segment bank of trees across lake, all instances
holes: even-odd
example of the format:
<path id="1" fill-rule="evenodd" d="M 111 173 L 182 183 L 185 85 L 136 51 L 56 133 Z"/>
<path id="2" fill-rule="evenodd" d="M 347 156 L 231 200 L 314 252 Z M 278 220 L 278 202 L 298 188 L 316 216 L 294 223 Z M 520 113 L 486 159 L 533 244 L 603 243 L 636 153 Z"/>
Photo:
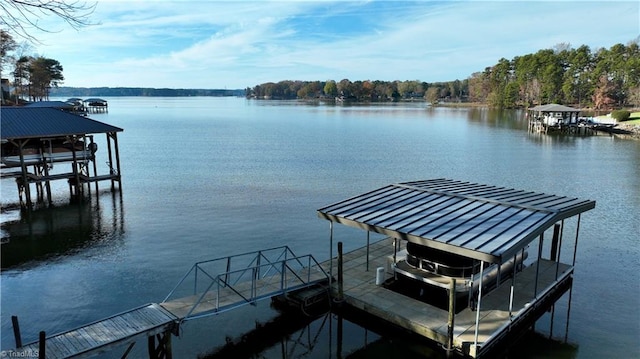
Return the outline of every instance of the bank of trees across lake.
<path id="1" fill-rule="evenodd" d="M 567 44 L 560 44 L 552 49 L 546 49 L 509 60 L 502 58 L 498 63 L 472 75 L 464 80 L 430 83 L 417 80 L 403 81 L 352 81 L 348 79 L 321 81 L 286 81 L 264 83 L 246 89 L 246 97 L 284 99 L 332 99 L 360 101 L 394 101 L 412 99 L 423 99 L 429 102 L 447 101 L 480 102 L 495 107 L 508 108 L 523 107 L 544 103 L 563 103 L 583 107 L 604 108 L 640 106 L 640 37 L 626 45 L 617 44 L 608 49 L 602 48 L 593 51 L 586 44 L 575 49 Z"/>

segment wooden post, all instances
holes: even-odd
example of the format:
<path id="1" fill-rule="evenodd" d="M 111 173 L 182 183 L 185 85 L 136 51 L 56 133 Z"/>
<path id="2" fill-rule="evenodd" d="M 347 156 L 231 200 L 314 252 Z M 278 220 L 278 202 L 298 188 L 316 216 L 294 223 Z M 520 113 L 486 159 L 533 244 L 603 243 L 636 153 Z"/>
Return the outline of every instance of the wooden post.
<path id="1" fill-rule="evenodd" d="M 342 242 L 338 242 L 338 300 L 341 301 L 343 300 L 343 244 Z"/>
<path id="2" fill-rule="evenodd" d="M 17 316 L 12 316 L 11 318 L 12 322 L 14 335 L 16 346 L 18 348 L 22 347 L 22 343 L 20 330 L 18 318 Z"/>
<path id="3" fill-rule="evenodd" d="M 448 333 L 447 356 L 448 358 L 452 357 L 453 353 L 453 339 L 454 331 L 455 309 L 455 304 L 456 290 L 455 292 L 456 284 L 456 279 L 453 277 L 450 283 L 449 296 L 449 305 L 448 328 Z"/>
<path id="4" fill-rule="evenodd" d="M 149 336 L 148 337 L 148 351 L 149 357 L 150 359 L 154 359 L 158 357 L 156 355 L 155 336 L 153 335 Z"/>
<path id="5" fill-rule="evenodd" d="M 39 336 L 39 347 L 38 358 L 41 359 L 45 359 L 46 357 L 46 351 L 45 353 L 46 347 L 46 335 L 45 331 L 40 331 Z"/>

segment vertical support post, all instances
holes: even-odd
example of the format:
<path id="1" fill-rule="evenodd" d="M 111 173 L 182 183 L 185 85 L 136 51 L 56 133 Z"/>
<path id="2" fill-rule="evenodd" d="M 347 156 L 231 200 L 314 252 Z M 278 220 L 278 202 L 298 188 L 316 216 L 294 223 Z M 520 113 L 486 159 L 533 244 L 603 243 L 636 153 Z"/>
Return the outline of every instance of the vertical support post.
<path id="1" fill-rule="evenodd" d="M 394 249 L 393 262 L 396 263 L 397 261 L 397 254 L 398 240 L 399 239 L 395 238 L 393 240 Z"/>
<path id="2" fill-rule="evenodd" d="M 369 269 L 369 259 L 370 241 L 370 233 L 367 229 L 367 239 L 366 256 L 366 270 L 368 273 Z"/>
<path id="3" fill-rule="evenodd" d="M 513 307 L 514 292 L 515 284 L 515 279 L 517 270 L 518 262 L 518 255 L 517 252 L 514 256 L 514 260 L 513 271 L 512 275 L 510 291 L 509 308 L 509 316 L 511 322 Z M 521 259 L 521 263 L 525 262 L 524 261 L 524 256 L 522 255 Z"/>
<path id="4" fill-rule="evenodd" d="M 157 358 L 156 354 L 155 337 L 156 336 L 152 335 L 148 337 L 148 350 L 149 358 L 151 359 L 155 359 Z"/>
<path id="5" fill-rule="evenodd" d="M 16 346 L 16 348 L 18 348 L 22 347 L 22 342 L 19 324 L 18 318 L 17 316 L 13 316 L 11 317 L 13 329 Z"/>
<path id="6" fill-rule="evenodd" d="M 554 261 L 558 261 L 558 245 L 560 233 L 560 225 L 556 223 L 554 225 L 552 243 L 550 251 L 550 260 Z"/>
<path id="7" fill-rule="evenodd" d="M 452 357 L 453 353 L 453 344 L 455 313 L 455 304 L 456 290 L 455 292 L 456 284 L 456 279 L 452 278 L 450 283 L 449 296 L 449 302 L 448 325 L 448 332 L 447 357 Z"/>
<path id="8" fill-rule="evenodd" d="M 554 318 L 555 310 L 555 302 L 551 307 L 550 322 L 549 337 L 547 338 L 552 339 L 553 335 Z"/>
<path id="9" fill-rule="evenodd" d="M 115 150 L 116 161 L 116 165 L 118 180 L 118 186 L 120 191 L 122 190 L 121 179 L 121 172 L 119 154 L 119 149 L 117 137 L 117 133 L 115 132 L 113 133 Z"/>
<path id="10" fill-rule="evenodd" d="M 578 214 L 578 218 L 577 223 L 576 233 L 574 245 L 574 251 L 573 255 L 572 266 L 575 266 L 576 257 L 577 253 L 577 247 L 579 232 L 580 226 L 581 214 Z"/>
<path id="11" fill-rule="evenodd" d="M 286 270 L 286 261 L 283 261 L 282 264 L 281 275 L 282 287 L 280 287 L 284 290 L 286 290 L 287 281 Z"/>
<path id="12" fill-rule="evenodd" d="M 337 339 L 336 358 L 338 359 L 342 359 L 343 336 L 343 319 L 341 314 L 339 314 L 337 320 L 338 321 L 337 326 Z"/>
<path id="13" fill-rule="evenodd" d="M 474 339 L 474 349 L 477 355 L 478 336 L 480 316 L 481 302 L 482 295 L 483 279 L 484 261 L 480 261 L 480 281 L 478 291 L 477 301 L 476 314 L 475 332 Z"/>
<path id="14" fill-rule="evenodd" d="M 343 300 L 343 244 L 342 242 L 338 242 L 338 300 L 341 301 Z"/>
<path id="15" fill-rule="evenodd" d="M 164 333 L 148 336 L 148 353 L 150 359 L 172 359 L 171 331 L 165 331 Z M 155 344 L 157 338 L 157 346 Z"/>
<path id="16" fill-rule="evenodd" d="M 564 228 L 564 218 L 561 223 L 560 231 L 559 236 L 557 247 L 556 260 L 556 266 L 555 277 L 556 281 L 558 279 L 559 269 L 561 254 L 563 236 Z"/>
<path id="17" fill-rule="evenodd" d="M 32 205 L 30 187 L 28 180 L 26 164 L 25 165 L 23 151 L 25 143 L 21 139 L 18 143 L 18 147 L 21 166 L 21 174 L 22 182 L 25 193 L 26 199 L 26 203 L 29 209 L 31 209 Z"/>
<path id="18" fill-rule="evenodd" d="M 571 306 L 572 294 L 572 285 L 569 289 L 569 296 L 567 310 L 566 324 L 565 331 L 565 335 L 564 340 L 565 344 L 568 340 L 569 324 Z"/>
<path id="19" fill-rule="evenodd" d="M 333 280 L 333 222 L 331 221 L 329 222 L 330 226 L 330 244 L 329 259 L 330 263 L 329 276 L 330 285 L 332 284 Z"/>
<path id="20" fill-rule="evenodd" d="M 538 256 L 536 264 L 536 272 L 534 286 L 534 298 L 538 299 L 537 298 L 537 297 L 538 291 L 537 293 L 538 286 L 539 272 L 540 262 L 542 254 L 543 242 L 543 234 L 540 234 L 539 241 Z"/>
<path id="21" fill-rule="evenodd" d="M 107 145 L 108 162 L 109 168 L 109 173 L 111 176 L 115 175 L 113 167 L 113 157 L 111 149 L 111 133 L 106 133 Z M 115 187 L 113 178 L 111 178 L 111 191 L 113 192 Z"/>
<path id="22" fill-rule="evenodd" d="M 38 358 L 41 359 L 45 359 L 46 357 L 46 335 L 45 331 L 40 331 L 39 334 L 39 349 Z"/>

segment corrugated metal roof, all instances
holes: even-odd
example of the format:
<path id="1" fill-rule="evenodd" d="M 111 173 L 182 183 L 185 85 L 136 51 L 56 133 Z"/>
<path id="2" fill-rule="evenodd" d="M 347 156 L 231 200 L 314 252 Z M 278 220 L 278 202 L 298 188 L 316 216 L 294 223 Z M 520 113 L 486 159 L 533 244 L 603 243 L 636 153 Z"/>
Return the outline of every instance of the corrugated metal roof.
<path id="1" fill-rule="evenodd" d="M 52 108 L 1 107 L 0 112 L 0 131 L 2 139 L 18 139 L 52 137 L 71 135 L 79 135 L 114 132 L 122 132 L 123 129 L 79 115 L 73 114 Z"/>
<path id="2" fill-rule="evenodd" d="M 445 179 L 429 180 L 392 184 L 319 209 L 318 216 L 331 221 L 368 230 L 484 261 L 498 263 L 509 259 L 556 222 L 594 208 L 595 201 L 553 195 Z"/>
<path id="3" fill-rule="evenodd" d="M 556 104 L 546 104 L 544 105 L 535 106 L 529 110 L 535 111 L 542 112 L 580 112 L 580 110 L 578 109 L 562 105 Z"/>

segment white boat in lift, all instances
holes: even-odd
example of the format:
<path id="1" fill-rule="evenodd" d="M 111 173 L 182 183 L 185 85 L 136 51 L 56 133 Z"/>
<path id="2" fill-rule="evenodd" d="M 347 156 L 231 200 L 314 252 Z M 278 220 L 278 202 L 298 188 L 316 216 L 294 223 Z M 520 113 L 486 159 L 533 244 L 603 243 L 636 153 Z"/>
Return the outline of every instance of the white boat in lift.
<path id="1" fill-rule="evenodd" d="M 86 147 L 83 141 L 78 141 L 73 145 L 67 141 L 53 139 L 40 142 L 41 146 L 27 145 L 22 150 L 22 159 L 25 165 L 51 164 L 55 162 L 70 162 L 74 160 L 81 162 L 86 162 L 93 160 L 97 147 L 97 143 L 91 143 Z M 16 146 L 8 142 L 2 142 L 2 153 L 1 162 L 8 167 L 18 167 L 22 165 L 20 152 Z"/>
<path id="2" fill-rule="evenodd" d="M 396 256 L 396 262 L 393 267 L 396 278 L 402 282 L 405 289 L 414 287 L 414 294 L 428 300 L 438 296 L 443 298 L 447 297 L 444 293 L 450 289 L 451 278 L 456 280 L 455 293 L 456 300 L 461 304 L 466 304 L 473 308 L 475 304 L 474 299 L 478 292 L 481 282 L 485 293 L 494 288 L 500 283 L 523 269 L 523 262 L 529 256 L 525 250 L 501 265 L 494 264 L 485 266 L 481 278 L 480 261 L 414 243 L 409 241 L 405 250 L 399 251 Z M 441 297 L 437 292 L 443 293 Z M 465 306 L 461 305 L 461 309 Z"/>

